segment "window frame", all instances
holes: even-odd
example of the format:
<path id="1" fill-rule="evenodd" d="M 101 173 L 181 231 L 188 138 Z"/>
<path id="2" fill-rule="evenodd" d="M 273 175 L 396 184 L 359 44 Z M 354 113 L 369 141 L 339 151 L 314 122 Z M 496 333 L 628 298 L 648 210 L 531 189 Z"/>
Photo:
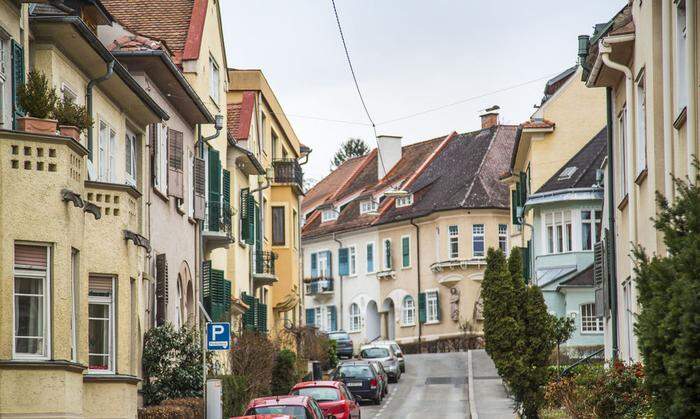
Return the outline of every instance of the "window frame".
<path id="1" fill-rule="evenodd" d="M 412 205 L 414 201 L 414 197 L 413 194 L 407 194 L 409 195 L 398 197 L 396 198 L 395 203 L 396 208 L 400 208 L 407 207 Z"/>
<path id="2" fill-rule="evenodd" d="M 154 160 L 156 167 L 154 181 L 154 188 L 164 196 L 167 196 L 167 173 L 168 169 L 167 152 L 167 138 L 168 128 L 166 124 L 161 123 L 154 124 L 156 132 L 155 135 L 156 158 Z M 206 173 L 208 173 L 209 162 L 208 158 L 208 154 L 205 150 L 205 161 Z M 206 184 L 206 197 L 208 200 L 208 184 L 209 180 L 207 175 L 205 180 Z"/>
<path id="3" fill-rule="evenodd" d="M 439 291 L 436 289 L 425 290 L 426 314 L 426 324 L 432 324 L 440 322 L 438 313 L 439 301 Z"/>
<path id="4" fill-rule="evenodd" d="M 221 96 L 220 92 L 221 76 L 221 71 L 217 61 L 211 54 L 209 57 L 210 70 L 209 73 L 209 95 L 212 100 L 218 107 Z"/>
<path id="5" fill-rule="evenodd" d="M 447 229 L 447 238 L 448 256 L 450 260 L 454 260 L 459 259 L 459 225 L 453 224 L 455 225 L 449 225 Z M 453 244 L 454 246 L 456 249 L 453 248 Z"/>
<path id="6" fill-rule="evenodd" d="M 636 119 L 635 124 L 636 133 L 635 137 L 636 143 L 636 150 L 635 163 L 636 169 L 635 176 L 639 177 L 647 168 L 647 120 L 646 97 L 646 84 L 645 69 L 641 69 L 635 84 L 636 100 Z"/>
<path id="7" fill-rule="evenodd" d="M 485 257 L 486 251 L 486 247 L 485 238 L 486 228 L 485 224 L 481 223 L 472 224 L 472 257 L 476 259 L 480 259 Z M 476 246 L 478 242 L 477 239 L 481 242 L 482 250 L 478 252 L 476 249 Z M 477 227 L 481 226 L 481 232 L 477 234 Z"/>
<path id="8" fill-rule="evenodd" d="M 553 209 L 542 213 L 541 217 L 542 221 L 543 235 L 543 254 L 549 255 L 562 254 L 573 252 L 577 250 L 574 239 L 575 234 L 573 225 L 574 217 L 574 211 L 570 209 Z M 561 250 L 559 250 L 558 244 L 561 244 Z"/>
<path id="9" fill-rule="evenodd" d="M 15 242 L 13 246 L 21 245 L 25 245 L 41 247 L 45 247 L 47 254 L 47 262 L 45 271 L 17 268 L 14 259 L 14 247 L 13 250 L 13 270 L 12 293 L 12 358 L 20 360 L 47 360 L 51 359 L 52 338 L 51 333 L 52 328 L 50 312 L 52 287 L 51 280 L 52 273 L 51 266 L 51 248 L 48 244 L 20 242 Z M 42 308 L 43 310 L 43 325 L 42 338 L 44 342 L 42 355 L 17 352 L 16 340 L 17 306 L 15 287 L 16 277 L 25 278 L 42 278 L 43 300 Z"/>
<path id="10" fill-rule="evenodd" d="M 498 232 L 499 248 L 503 251 L 505 255 L 508 255 L 508 224 L 498 223 Z"/>
<path id="11" fill-rule="evenodd" d="M 415 299 L 410 295 L 406 295 L 402 300 L 402 306 L 401 316 L 402 326 L 415 326 L 416 312 L 416 308 Z M 408 306 L 407 302 L 410 302 L 410 306 Z"/>
<path id="12" fill-rule="evenodd" d="M 376 272 L 376 246 L 375 242 L 367 242 L 365 246 L 365 272 L 369 274 Z M 369 269 L 370 265 L 370 259 L 371 261 L 372 269 Z M 371 255 L 371 259 L 367 256 Z"/>
<path id="13" fill-rule="evenodd" d="M 377 211 L 378 206 L 377 202 L 372 199 L 367 199 L 369 200 L 362 200 L 360 203 L 360 214 L 366 214 L 368 213 Z"/>
<path id="14" fill-rule="evenodd" d="M 314 313 L 314 326 L 320 329 L 323 329 L 323 314 L 321 305 L 316 307 L 313 307 Z"/>
<path id="15" fill-rule="evenodd" d="M 593 251 L 595 244 L 599 241 L 602 236 L 602 209 L 585 208 L 580 211 L 580 219 L 581 251 Z M 585 238 L 584 231 L 584 224 L 590 225 L 589 230 L 590 248 L 585 248 L 584 243 Z M 590 212 L 590 218 L 584 219 L 584 212 Z M 600 218 L 596 218 L 599 214 Z"/>
<path id="16" fill-rule="evenodd" d="M 287 232 L 286 225 L 286 205 L 271 205 L 271 220 L 272 236 L 271 238 L 272 242 L 272 246 L 287 246 L 286 233 Z M 280 239 L 280 237 L 276 237 L 275 232 L 275 226 L 279 227 L 276 222 L 275 211 L 280 211 L 280 209 L 282 213 L 281 224 L 282 222 L 281 241 L 275 239 Z"/>
<path id="17" fill-rule="evenodd" d="M 321 210 L 321 223 L 323 223 L 337 220 L 339 215 L 337 210 L 333 209 L 323 209 L 325 210 Z"/>
<path id="18" fill-rule="evenodd" d="M 382 265 L 384 270 L 393 270 L 392 255 L 393 257 L 392 250 L 392 245 L 391 247 L 392 240 L 389 238 L 385 238 L 382 242 L 383 264 Z"/>
<path id="19" fill-rule="evenodd" d="M 357 303 L 354 302 L 349 305 L 349 332 L 360 332 L 362 328 L 361 321 L 361 309 Z"/>
<path id="20" fill-rule="evenodd" d="M 401 235 L 401 265 L 402 269 L 409 269 L 412 267 L 411 248 L 411 235 Z M 404 258 L 405 247 L 409 248 L 408 249 L 408 261 L 407 264 Z M 406 243 L 407 240 L 407 245 Z"/>
<path id="21" fill-rule="evenodd" d="M 105 374 L 114 374 L 116 371 L 116 332 L 115 328 L 116 318 L 116 284 L 115 277 L 111 277 L 111 293 L 110 297 L 98 296 L 93 296 L 89 294 L 89 282 L 88 285 L 88 345 L 88 368 L 87 373 L 96 375 Z M 89 358 L 91 354 L 89 348 L 90 324 L 90 320 L 102 320 L 92 318 L 89 313 L 89 306 L 92 305 L 107 305 L 109 315 L 108 319 L 109 325 L 109 329 L 108 360 L 109 364 L 107 369 L 93 369 L 89 367 L 90 363 Z M 99 354 L 92 354 L 93 355 L 101 355 Z"/>
<path id="22" fill-rule="evenodd" d="M 125 149 L 128 148 L 131 155 L 131 159 L 127 159 L 127 155 L 125 153 L 125 179 L 126 183 L 132 186 L 136 187 L 136 182 L 138 175 L 138 160 L 136 155 L 137 151 L 136 143 L 137 141 L 136 135 L 130 130 L 127 128 L 125 132 Z"/>
<path id="23" fill-rule="evenodd" d="M 587 302 L 579 305 L 579 309 L 580 321 L 579 330 L 582 335 L 591 335 L 604 333 L 604 323 L 602 318 L 595 313 L 595 302 Z"/>
<path id="24" fill-rule="evenodd" d="M 627 112 L 626 105 L 623 106 L 617 118 L 618 124 L 618 139 L 620 140 L 618 145 L 619 153 L 618 163 L 617 165 L 619 169 L 618 176 L 620 183 L 618 186 L 620 193 L 619 199 L 622 199 L 627 196 L 628 192 L 627 168 L 628 162 L 627 138 L 628 134 L 627 129 Z"/>
<path id="25" fill-rule="evenodd" d="M 683 110 L 687 108 L 688 102 L 688 98 L 687 93 L 689 80 L 686 67 L 688 58 L 687 55 L 687 18 L 686 5 L 684 0 L 678 0 L 675 6 L 675 52 L 674 56 L 675 76 L 675 81 L 674 85 L 676 94 L 674 95 L 676 115 L 679 115 Z"/>

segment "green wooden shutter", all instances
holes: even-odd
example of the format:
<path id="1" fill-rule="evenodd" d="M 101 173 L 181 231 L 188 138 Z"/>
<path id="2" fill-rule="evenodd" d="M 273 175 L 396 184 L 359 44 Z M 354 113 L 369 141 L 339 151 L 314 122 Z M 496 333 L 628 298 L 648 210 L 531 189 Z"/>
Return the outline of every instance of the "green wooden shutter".
<path id="1" fill-rule="evenodd" d="M 341 248 L 338 251 L 339 276 L 349 276 L 349 248 Z"/>
<path id="2" fill-rule="evenodd" d="M 222 220 L 227 232 L 231 232 L 231 182 L 230 173 L 228 170 L 222 169 Z"/>
<path id="3" fill-rule="evenodd" d="M 209 180 L 209 193 L 207 206 L 208 210 L 208 226 L 210 231 L 219 231 L 221 211 L 221 163 L 219 157 L 219 151 L 210 147 L 208 154 L 208 160 L 209 170 L 208 174 Z"/>
<path id="4" fill-rule="evenodd" d="M 207 313 L 211 314 L 211 308 L 209 305 L 208 307 L 209 301 L 207 298 L 211 292 L 211 276 L 212 268 L 211 270 L 212 262 L 209 260 L 202 262 L 202 296 L 204 300 L 204 307 Z"/>
<path id="5" fill-rule="evenodd" d="M 318 254 L 316 253 L 312 253 L 311 256 L 311 263 L 310 261 L 311 267 L 311 278 L 318 278 Z"/>
<path id="6" fill-rule="evenodd" d="M 409 267 L 410 265 L 410 241 L 409 237 L 403 237 L 402 240 L 402 267 Z"/>
<path id="7" fill-rule="evenodd" d="M 419 293 L 418 296 L 418 300 L 419 322 L 421 323 L 425 323 L 427 319 L 426 306 L 426 294 L 424 293 Z"/>
<path id="8" fill-rule="evenodd" d="M 242 292 L 241 297 L 244 303 L 250 307 L 246 311 L 243 316 L 243 327 L 250 330 L 255 329 L 255 301 L 256 299 L 252 296 Z"/>
<path id="9" fill-rule="evenodd" d="M 267 333 L 267 305 L 262 303 L 258 302 L 257 307 L 257 319 L 256 317 L 257 325 L 257 330 L 260 332 Z"/>
<path id="10" fill-rule="evenodd" d="M 327 308 L 330 312 L 330 323 L 331 321 L 330 327 L 330 331 L 334 331 L 338 330 L 337 325 L 337 310 L 336 306 L 328 306 Z"/>
<path id="11" fill-rule="evenodd" d="M 251 245 L 255 244 L 256 237 L 257 207 L 253 194 L 248 194 L 247 211 L 247 217 L 248 235 L 249 241 L 248 239 L 247 244 Z"/>
<path id="12" fill-rule="evenodd" d="M 518 194 L 517 190 L 512 190 L 511 193 L 511 206 L 512 224 L 514 225 L 518 225 L 520 224 L 517 216 L 517 200 Z"/>
<path id="13" fill-rule="evenodd" d="M 20 108 L 18 97 L 19 91 L 19 87 L 24 84 L 25 80 L 24 61 L 24 53 L 22 45 L 13 40 L 12 41 L 12 83 L 13 129 L 17 129 L 17 118 L 24 116 L 25 112 Z M 92 144 L 88 144 L 89 158 L 92 159 Z"/>
<path id="14" fill-rule="evenodd" d="M 520 206 L 524 206 L 527 200 L 528 194 L 528 185 L 527 174 L 524 172 L 520 172 L 519 176 L 520 192 L 521 193 L 520 198 Z"/>
<path id="15" fill-rule="evenodd" d="M 441 313 L 440 296 L 439 292 L 435 292 L 436 300 L 436 310 L 437 318 L 436 316 L 437 321 L 441 321 Z"/>
<path id="16" fill-rule="evenodd" d="M 393 266 L 392 262 L 391 243 L 390 241 L 385 241 L 384 244 L 384 250 L 385 256 L 384 254 L 385 262 L 385 268 L 390 270 Z"/>
<path id="17" fill-rule="evenodd" d="M 249 220 L 248 213 L 248 201 L 250 198 L 249 188 L 243 188 L 240 192 L 239 214 L 240 222 L 240 232 L 239 232 L 241 241 L 248 243 L 250 240 L 250 228 L 248 224 Z"/>
<path id="18" fill-rule="evenodd" d="M 526 283 L 530 283 L 531 269 L 531 240 L 528 240 L 526 248 L 522 249 L 523 276 Z"/>

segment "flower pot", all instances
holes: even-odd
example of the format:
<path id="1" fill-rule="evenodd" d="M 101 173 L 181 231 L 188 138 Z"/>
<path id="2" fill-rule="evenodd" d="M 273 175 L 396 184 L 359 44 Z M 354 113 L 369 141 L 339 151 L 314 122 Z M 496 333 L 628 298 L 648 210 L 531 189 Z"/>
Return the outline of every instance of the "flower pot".
<path id="1" fill-rule="evenodd" d="M 58 121 L 50 119 L 42 119 L 30 117 L 21 117 L 17 119 L 19 130 L 27 132 L 30 132 L 39 134 L 56 135 Z"/>
<path id="2" fill-rule="evenodd" d="M 80 137 L 81 131 L 77 127 L 70 125 L 59 125 L 59 129 L 60 135 L 73 138 L 75 140 L 79 142 L 80 141 Z"/>

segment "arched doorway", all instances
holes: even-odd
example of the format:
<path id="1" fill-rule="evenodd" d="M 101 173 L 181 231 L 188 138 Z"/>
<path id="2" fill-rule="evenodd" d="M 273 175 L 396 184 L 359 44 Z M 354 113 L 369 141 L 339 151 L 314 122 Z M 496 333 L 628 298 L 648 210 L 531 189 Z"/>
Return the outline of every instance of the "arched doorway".
<path id="1" fill-rule="evenodd" d="M 382 309 L 383 329 L 384 327 L 383 334 L 387 340 L 395 340 L 395 326 L 396 322 L 395 315 L 395 307 L 393 299 L 387 297 L 382 304 Z"/>
<path id="2" fill-rule="evenodd" d="M 376 301 L 371 300 L 367 305 L 365 314 L 366 330 L 365 336 L 368 343 L 375 340 L 379 337 L 381 332 L 380 327 L 380 317 Z"/>

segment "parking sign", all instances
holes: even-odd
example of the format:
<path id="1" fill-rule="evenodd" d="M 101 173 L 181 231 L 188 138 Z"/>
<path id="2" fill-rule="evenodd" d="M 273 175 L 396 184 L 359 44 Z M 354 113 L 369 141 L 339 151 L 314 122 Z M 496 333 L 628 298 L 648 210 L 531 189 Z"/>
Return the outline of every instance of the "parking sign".
<path id="1" fill-rule="evenodd" d="M 207 323 L 207 350 L 211 351 L 224 350 L 230 350 L 230 323 L 226 322 Z"/>

